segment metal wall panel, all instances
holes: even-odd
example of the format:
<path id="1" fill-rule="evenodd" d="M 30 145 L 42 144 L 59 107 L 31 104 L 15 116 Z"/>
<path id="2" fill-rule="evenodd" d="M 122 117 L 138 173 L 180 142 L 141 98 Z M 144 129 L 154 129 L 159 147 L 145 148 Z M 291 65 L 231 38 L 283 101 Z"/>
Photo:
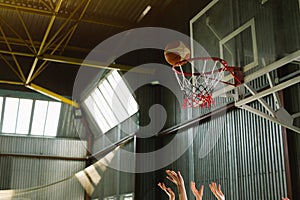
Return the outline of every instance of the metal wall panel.
<path id="1" fill-rule="evenodd" d="M 121 139 L 128 136 L 129 135 L 130 135 L 137 132 L 139 127 L 138 125 L 139 123 L 138 118 L 139 114 L 138 113 L 132 116 L 128 119 L 121 123 L 120 128 L 121 135 L 120 136 Z"/>
<path id="2" fill-rule="evenodd" d="M 83 199 L 84 195 L 84 191 L 78 182 L 74 179 L 71 181 L 64 181 L 60 183 L 59 182 L 74 175 L 77 172 L 83 169 L 85 165 L 85 162 L 75 161 L 50 160 L 34 159 L 30 158 L 10 157 L 0 157 L 0 161 L 1 165 L 0 170 L 1 181 L 0 182 L 0 189 L 25 189 L 38 187 L 45 186 L 37 190 L 30 190 L 24 194 L 24 193 L 19 196 L 22 197 L 27 197 L 31 199 L 78 199 Z M 54 185 L 48 185 L 54 183 Z"/>
<path id="3" fill-rule="evenodd" d="M 86 145 L 86 141 L 69 139 L 45 138 L 38 137 L 6 136 L 0 136 L 0 153 L 28 154 L 51 156 L 75 157 L 86 157 L 86 151 L 85 147 Z"/>
<path id="4" fill-rule="evenodd" d="M 194 180 L 197 185 L 203 184 L 207 187 L 210 182 L 215 181 L 222 185 L 222 190 L 228 199 L 279 199 L 286 194 L 286 182 L 283 152 L 282 130 L 280 126 L 242 110 L 236 110 L 228 112 L 224 115 L 201 124 L 193 129 L 195 136 L 193 145 L 194 167 Z M 184 177 L 190 177 L 191 166 L 187 166 L 188 160 L 187 155 L 180 158 L 172 167 L 181 170 Z M 208 198 L 214 198 L 208 188 L 203 194 Z M 190 178 L 187 182 L 191 181 Z M 187 183 L 186 187 L 189 187 Z"/>
<path id="5" fill-rule="evenodd" d="M 115 162 L 118 162 L 117 166 L 114 165 L 114 168 L 111 169 L 109 165 L 106 170 L 101 174 L 100 174 L 102 178 L 100 182 L 96 187 L 95 191 L 93 195 L 94 198 L 103 199 L 104 197 L 115 196 L 120 196 L 120 195 L 134 192 L 134 182 L 135 174 L 131 173 L 123 172 L 115 168 L 122 165 L 122 162 L 120 161 L 119 154 L 120 151 L 118 151 L 113 159 L 118 161 Z M 133 152 L 134 144 L 133 142 L 130 142 L 121 147 L 121 149 L 126 151 Z"/>
<path id="6" fill-rule="evenodd" d="M 287 129 L 287 138 L 288 142 L 289 158 L 290 164 L 291 176 L 293 195 L 293 199 L 299 199 L 300 197 L 300 193 L 299 189 L 300 185 L 300 170 L 299 172 L 300 166 L 300 138 L 299 134 L 296 133 Z M 284 90 L 284 94 L 285 108 L 292 114 L 300 112 L 300 84 L 298 84 Z M 294 120 L 294 125 L 298 127 L 300 127 L 300 117 L 299 117 Z"/>
<path id="7" fill-rule="evenodd" d="M 277 28 L 281 32 L 277 35 L 279 43 L 277 50 L 279 53 L 284 54 L 295 51 L 300 49 L 300 1 L 292 0 L 294 1 L 288 1 L 285 3 L 281 1 L 278 6 L 278 11 L 277 18 L 279 22 Z M 289 198 L 296 199 L 300 199 L 300 190 L 299 192 L 300 184 L 300 139 L 299 135 L 287 129 L 287 139 L 289 162 L 291 178 L 292 195 L 294 195 Z M 291 114 L 300 113 L 300 84 L 298 84 L 283 90 L 284 105 L 285 109 Z M 294 72 L 299 71 L 300 67 L 299 62 L 295 62 L 297 63 L 290 64 L 284 67 L 281 71 L 282 76 L 286 76 L 290 75 Z M 294 119 L 294 126 L 300 127 L 300 117 Z"/>
<path id="8" fill-rule="evenodd" d="M 57 134 L 58 137 L 69 138 L 84 138 L 86 137 L 84 131 L 83 126 L 80 120 L 76 120 L 74 117 L 73 107 L 69 105 L 65 104 L 62 104 L 61 110 L 60 119 L 58 127 Z"/>
<path id="9" fill-rule="evenodd" d="M 134 192 L 135 175 L 134 173 L 130 173 L 119 171 L 119 194 L 124 194 Z M 134 143 L 133 141 L 129 143 L 128 143 L 121 148 L 125 150 L 125 151 L 132 152 L 134 152 Z M 120 162 L 120 166 L 122 166 L 122 162 Z M 127 184 L 122 184 L 122 183 L 126 183 Z M 135 164 L 133 163 L 132 163 L 133 165 Z"/>
<path id="10" fill-rule="evenodd" d="M 97 185 L 95 193 L 94 192 L 93 197 L 101 199 L 105 197 L 112 196 L 117 196 L 128 193 L 132 193 L 134 190 L 134 179 L 135 175 L 131 173 L 128 173 L 113 169 L 109 167 L 103 172 L 101 182 Z M 93 146 L 93 153 L 99 152 L 118 142 L 129 135 L 135 133 L 137 130 L 137 115 L 135 115 L 130 118 L 126 120 L 119 125 L 104 134 L 102 134 L 95 138 Z M 133 140 L 120 148 L 133 153 L 134 149 L 134 144 Z M 117 159 L 118 165 L 122 165 L 122 162 L 120 160 L 120 152 L 118 151 L 113 159 Z M 125 183 L 127 184 L 120 184 Z"/>
<path id="11" fill-rule="evenodd" d="M 34 187 L 38 187 L 58 182 L 73 175 L 85 167 L 85 162 L 83 161 L 62 160 L 22 157 L 22 155 L 53 156 L 83 158 L 86 156 L 85 141 L 77 140 L 50 138 L 9 136 L 0 136 L 0 153 L 7 154 L 16 154 L 19 156 L 4 156 L 0 157 L 0 175 L 1 179 L 0 184 L 0 189 L 25 189 Z M 75 179 L 71 181 L 66 181 L 49 186 L 43 187 L 38 190 L 30 190 L 25 194 L 21 194 L 17 197 L 36 199 L 82 199 L 84 196 L 84 191 Z"/>

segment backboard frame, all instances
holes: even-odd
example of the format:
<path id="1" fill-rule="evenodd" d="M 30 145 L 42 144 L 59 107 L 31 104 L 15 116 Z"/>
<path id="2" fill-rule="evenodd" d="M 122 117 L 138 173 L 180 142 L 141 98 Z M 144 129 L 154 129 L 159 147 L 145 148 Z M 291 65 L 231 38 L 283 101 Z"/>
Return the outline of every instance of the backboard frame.
<path id="1" fill-rule="evenodd" d="M 262 37 L 255 35 L 269 29 L 261 24 L 257 27 L 255 27 L 255 21 L 259 21 L 261 16 L 253 15 L 252 17 L 248 15 L 249 18 L 243 18 L 243 23 L 238 19 L 234 24 L 230 24 L 232 19 L 237 20 L 233 14 L 235 12 L 233 7 L 229 7 L 231 12 L 230 18 L 226 18 L 225 22 L 232 26 L 224 30 L 224 25 L 220 22 L 216 23 L 216 19 L 222 19 L 220 13 L 216 13 L 211 10 L 217 4 L 226 1 L 212 0 L 210 3 L 190 20 L 190 36 L 191 58 L 200 56 L 195 54 L 196 50 L 194 46 L 194 42 L 204 42 L 204 45 L 208 46 L 210 51 L 214 54 L 220 53 L 219 57 L 224 60 L 224 48 L 227 42 L 230 41 L 227 46 L 234 50 L 236 58 L 239 58 L 236 47 L 240 47 L 242 50 L 247 51 L 240 59 L 242 60 L 241 65 L 244 75 L 244 83 L 239 86 L 237 86 L 249 92 L 249 95 L 245 97 L 237 94 L 234 86 L 225 84 L 224 89 L 215 91 L 212 96 L 213 98 L 233 93 L 229 93 L 234 90 L 235 106 L 242 109 L 246 110 L 259 116 L 281 125 L 300 134 L 300 127 L 295 126 L 293 122 L 295 118 L 300 116 L 299 113 L 291 115 L 285 110 L 280 101 L 278 92 L 293 85 L 300 83 L 300 76 L 296 74 L 296 75 L 280 82 L 276 82 L 270 73 L 291 63 L 299 63 L 300 57 L 300 50 L 299 48 L 288 54 L 278 56 L 276 51 L 272 52 L 266 52 L 265 49 L 258 49 L 262 47 L 256 41 L 262 41 Z M 251 86 L 249 83 L 260 79 L 265 79 L 270 87 L 259 89 Z M 266 111 L 263 112 L 249 105 L 252 101 L 257 101 L 263 106 Z M 263 98 L 269 95 L 273 95 L 276 108 L 274 108 L 267 102 Z M 229 41 L 240 34 L 247 29 L 245 34 L 236 39 L 242 44 L 236 43 L 236 40 Z M 252 37 L 252 42 L 248 40 L 244 45 L 243 37 Z M 212 42 L 206 42 L 209 34 L 213 34 Z M 267 53 L 269 57 L 268 63 L 265 63 L 265 57 Z M 194 27 L 194 23 L 198 20 L 199 25 Z M 295 0 L 298 4 L 300 11 L 300 0 Z M 216 6 L 216 11 L 220 11 L 222 8 Z M 262 13 L 265 6 L 261 7 L 260 14 Z M 198 30 L 201 35 L 194 35 Z M 252 57 L 249 52 L 251 51 L 251 42 L 252 44 Z M 216 52 L 215 47 L 220 48 Z M 219 46 L 217 47 L 217 41 L 219 41 Z M 274 30 L 270 33 L 274 35 Z M 201 15 L 205 18 L 200 19 Z M 225 12 L 223 16 L 227 16 Z M 231 55 L 227 53 L 227 57 Z M 212 55 L 212 57 L 216 57 L 216 55 Z M 229 34 L 228 30 L 232 31 Z M 210 47 L 211 43 L 214 45 Z M 231 66 L 233 65 L 229 62 Z"/>

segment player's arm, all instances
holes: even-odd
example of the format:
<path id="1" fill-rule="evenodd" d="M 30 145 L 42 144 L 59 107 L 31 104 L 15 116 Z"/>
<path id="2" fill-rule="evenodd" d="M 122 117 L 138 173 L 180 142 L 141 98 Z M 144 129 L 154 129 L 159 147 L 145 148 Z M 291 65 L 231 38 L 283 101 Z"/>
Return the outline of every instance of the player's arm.
<path id="1" fill-rule="evenodd" d="M 183 178 L 178 170 L 177 174 L 175 171 L 170 170 L 166 170 L 167 176 L 168 174 L 167 179 L 168 179 L 175 184 L 176 184 L 178 191 L 179 200 L 187 200 L 186 190 L 185 187 Z"/>

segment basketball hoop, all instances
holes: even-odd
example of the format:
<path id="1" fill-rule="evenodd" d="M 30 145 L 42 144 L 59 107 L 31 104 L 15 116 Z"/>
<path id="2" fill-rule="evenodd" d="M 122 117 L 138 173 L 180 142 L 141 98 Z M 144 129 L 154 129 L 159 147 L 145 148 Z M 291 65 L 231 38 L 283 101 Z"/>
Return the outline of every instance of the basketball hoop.
<path id="1" fill-rule="evenodd" d="M 242 73 L 240 68 L 236 67 L 229 66 L 225 60 L 219 58 L 211 57 L 201 57 L 199 58 L 194 58 L 181 61 L 175 64 L 172 69 L 175 73 L 176 78 L 179 84 L 181 89 L 184 93 L 184 97 L 182 107 L 184 109 L 188 107 L 198 108 L 203 107 L 210 107 L 215 104 L 215 102 L 212 96 L 213 91 L 219 82 L 226 84 L 236 86 L 242 83 L 243 79 Z M 187 62 L 192 65 L 193 62 L 197 62 L 197 65 L 201 66 L 202 72 L 184 72 L 182 65 Z M 226 81 L 222 81 L 222 77 L 226 71 L 233 77 L 233 82 Z"/>

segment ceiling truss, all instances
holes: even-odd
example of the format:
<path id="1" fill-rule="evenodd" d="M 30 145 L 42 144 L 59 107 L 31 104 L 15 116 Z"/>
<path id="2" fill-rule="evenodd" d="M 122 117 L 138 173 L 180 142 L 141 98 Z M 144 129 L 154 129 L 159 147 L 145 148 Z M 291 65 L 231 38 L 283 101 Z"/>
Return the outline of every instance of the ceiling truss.
<path id="1" fill-rule="evenodd" d="M 0 40 L 0 44 L 4 44 L 7 48 L 7 50 L 0 50 L 0 57 L 11 71 L 12 71 L 19 81 L 5 80 L 0 80 L 0 84 L 20 85 L 71 105 L 75 107 L 79 107 L 79 104 L 56 93 L 34 83 L 35 79 L 48 67 L 51 62 L 62 63 L 71 65 L 92 67 L 104 69 L 111 69 L 128 70 L 132 68 L 128 66 L 113 64 L 109 65 L 95 61 L 88 61 L 76 58 L 62 56 L 62 53 L 67 49 L 86 53 L 90 51 L 90 49 L 68 46 L 69 42 L 77 29 L 80 22 L 116 27 L 122 29 L 130 27 L 114 23 L 108 23 L 91 19 L 84 19 L 84 16 L 91 1 L 92 0 L 81 0 L 73 11 L 68 14 L 65 14 L 66 11 L 61 10 L 64 0 L 57 0 L 55 4 L 51 1 L 39 0 L 40 5 L 32 6 L 21 5 L 20 3 L 0 3 L 0 8 L 9 9 L 17 13 L 18 19 L 21 24 L 23 29 L 26 34 L 26 38 L 22 37 L 18 32 L 4 17 L 0 15 L 0 19 L 1 23 L 0 30 L 1 35 Z M 22 16 L 21 12 L 27 12 L 42 15 L 49 16 L 50 19 L 41 41 L 34 41 L 29 29 Z M 28 74 L 24 73 L 21 62 L 19 61 L 23 57 L 32 58 L 33 60 Z M 56 19 L 63 19 L 63 22 L 53 35 L 49 35 Z M 25 47 L 27 51 L 16 51 L 12 48 L 16 46 Z M 8 37 L 6 33 L 8 30 L 16 37 Z M 7 59 L 7 55 L 11 56 L 13 63 Z M 71 23 L 73 24 L 68 27 Z"/>
<path id="2" fill-rule="evenodd" d="M 44 1 L 40 1 L 44 4 L 43 5 L 34 7 L 24 6 L 25 5 L 20 5 L 5 3 L 0 3 L 0 7 L 7 9 L 14 10 L 19 10 L 25 12 L 32 13 L 45 16 L 51 16 L 56 15 L 57 18 L 60 19 L 66 20 L 70 14 L 66 14 L 66 10 L 65 12 L 61 12 L 59 13 L 55 12 L 53 5 L 49 5 Z M 100 25 L 117 28 L 122 29 L 128 29 L 134 27 L 134 24 L 128 23 L 119 23 L 115 21 L 107 20 L 101 20 L 90 18 L 85 18 L 80 20 L 80 22 L 88 23 L 93 25 Z M 70 21 L 75 22 L 79 20 L 74 17 L 70 19 Z M 52 1 L 48 1 L 49 3 Z M 46 5 L 48 6 L 43 6 Z"/>

